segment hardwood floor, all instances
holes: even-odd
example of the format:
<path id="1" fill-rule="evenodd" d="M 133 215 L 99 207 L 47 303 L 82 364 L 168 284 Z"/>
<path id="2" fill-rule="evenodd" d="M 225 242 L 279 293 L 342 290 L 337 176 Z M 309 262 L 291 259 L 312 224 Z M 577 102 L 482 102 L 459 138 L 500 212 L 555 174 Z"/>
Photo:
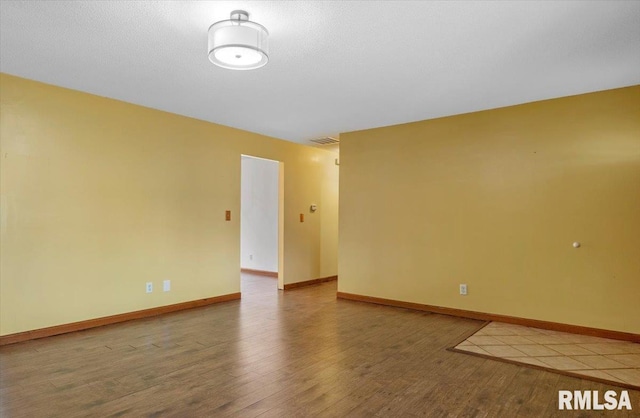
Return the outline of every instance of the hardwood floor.
<path id="1" fill-rule="evenodd" d="M 244 417 L 319 417 L 514 416 L 575 416 L 579 414 L 557 410 L 559 390 L 622 390 L 612 386 L 445 350 L 479 327 L 479 321 L 336 299 L 335 281 L 285 292 L 277 291 L 275 279 L 243 274 L 242 300 L 59 336 L 0 347 L 0 417 L 166 416 L 171 417 L 227 416 Z M 604 411 L 606 416 L 631 416 L 640 410 L 640 392 L 629 391 L 634 411 Z"/>

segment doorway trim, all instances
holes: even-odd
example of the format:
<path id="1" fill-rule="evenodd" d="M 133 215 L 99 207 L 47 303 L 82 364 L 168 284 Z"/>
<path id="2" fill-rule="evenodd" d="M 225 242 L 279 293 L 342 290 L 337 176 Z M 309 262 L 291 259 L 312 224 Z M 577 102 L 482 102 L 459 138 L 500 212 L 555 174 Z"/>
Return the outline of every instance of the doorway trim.
<path id="1" fill-rule="evenodd" d="M 278 283 L 277 285 L 279 290 L 284 290 L 284 242 L 285 238 L 284 231 L 284 220 L 285 222 L 284 211 L 284 162 L 278 161 L 279 165 L 278 184 Z"/>

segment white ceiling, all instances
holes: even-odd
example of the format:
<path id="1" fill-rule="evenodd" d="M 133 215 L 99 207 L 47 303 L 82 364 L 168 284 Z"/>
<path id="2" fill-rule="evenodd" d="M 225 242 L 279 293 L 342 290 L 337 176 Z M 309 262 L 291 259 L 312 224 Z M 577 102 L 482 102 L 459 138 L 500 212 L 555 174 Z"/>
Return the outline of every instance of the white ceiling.
<path id="1" fill-rule="evenodd" d="M 4 1 L 0 1 L 0 71 L 16 75 L 301 143 L 322 136 L 612 88 L 640 84 L 640 1 L 547 2 L 291 1 Z M 230 71 L 213 66 L 207 59 L 207 28 L 214 22 L 228 18 L 233 9 L 246 9 L 252 19 L 270 30 L 270 62 L 261 69 L 250 71 Z"/>

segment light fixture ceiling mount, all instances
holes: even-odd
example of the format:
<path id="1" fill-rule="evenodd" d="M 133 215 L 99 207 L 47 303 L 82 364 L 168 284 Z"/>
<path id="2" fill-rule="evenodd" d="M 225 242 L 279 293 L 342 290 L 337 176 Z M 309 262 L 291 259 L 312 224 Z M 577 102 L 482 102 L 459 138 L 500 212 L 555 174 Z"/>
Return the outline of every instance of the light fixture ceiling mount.
<path id="1" fill-rule="evenodd" d="M 208 57 L 212 63 L 223 68 L 239 70 L 247 70 L 259 68 L 267 64 L 268 60 L 268 32 L 265 27 L 257 23 L 249 21 L 249 14 L 243 10 L 236 10 L 231 12 L 230 19 L 214 23 L 209 27 L 208 36 Z"/>

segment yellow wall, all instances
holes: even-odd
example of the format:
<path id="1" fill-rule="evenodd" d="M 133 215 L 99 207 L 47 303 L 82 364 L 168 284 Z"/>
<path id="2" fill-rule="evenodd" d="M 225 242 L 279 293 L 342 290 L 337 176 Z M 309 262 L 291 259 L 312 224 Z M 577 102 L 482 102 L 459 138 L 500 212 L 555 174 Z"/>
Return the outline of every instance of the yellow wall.
<path id="1" fill-rule="evenodd" d="M 327 170 L 335 170 L 333 153 L 205 122 L 2 74 L 0 80 L 1 251 L 0 256 L 0 335 L 220 295 L 239 292 L 240 242 L 240 154 L 245 154 L 283 161 L 285 174 L 284 231 L 284 283 L 292 283 L 335 274 L 336 247 L 321 246 L 320 236 L 330 234 L 333 226 L 320 222 L 320 216 L 307 216 L 305 224 L 298 221 L 299 213 L 307 213 L 311 202 L 323 208 L 323 197 L 332 186 L 337 200 L 337 177 L 327 178 Z M 163 279 L 172 280 L 172 292 L 161 292 Z M 146 281 L 154 282 L 154 293 L 145 294 Z M 232 222 L 224 222 L 224 211 L 232 210 Z M 332 257 L 335 270 L 327 271 Z M 328 197 L 329 211 L 334 205 Z"/>
<path id="2" fill-rule="evenodd" d="M 418 303 L 622 331 L 640 334 L 640 86 L 625 88 L 402 125 L 341 134 L 339 291 Z M 468 296 L 458 295 L 460 282 L 468 284 Z M 583 243 L 579 250 L 572 247 L 574 240 Z"/>
<path id="3" fill-rule="evenodd" d="M 323 179 L 322 190 L 322 198 L 323 206 L 318 208 L 321 224 L 321 229 L 322 233 L 321 240 L 321 260 L 320 277 L 327 277 L 337 275 L 338 265 L 338 232 L 339 195 L 338 191 L 339 175 L 339 167 L 333 163 L 330 163 L 325 166 L 325 175 Z M 338 154 L 332 155 L 332 161 L 338 158 Z"/>

